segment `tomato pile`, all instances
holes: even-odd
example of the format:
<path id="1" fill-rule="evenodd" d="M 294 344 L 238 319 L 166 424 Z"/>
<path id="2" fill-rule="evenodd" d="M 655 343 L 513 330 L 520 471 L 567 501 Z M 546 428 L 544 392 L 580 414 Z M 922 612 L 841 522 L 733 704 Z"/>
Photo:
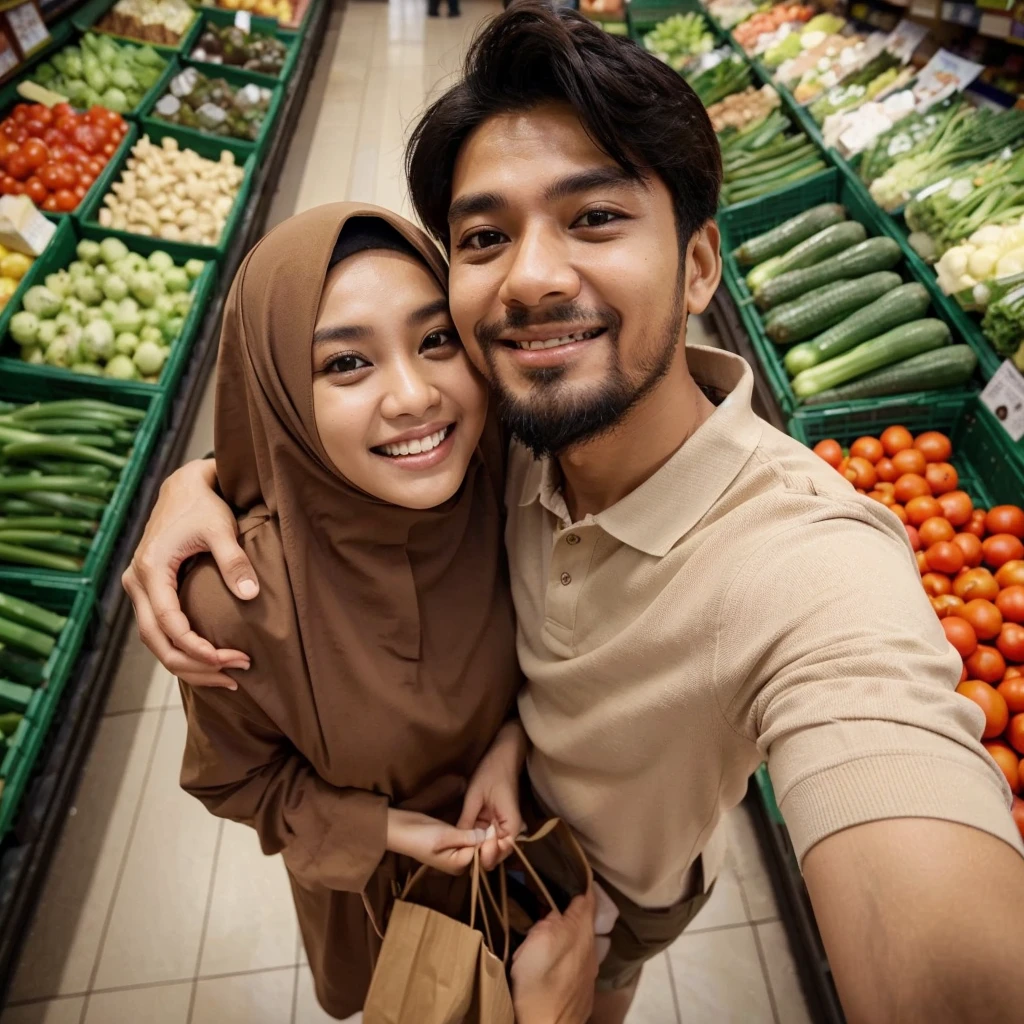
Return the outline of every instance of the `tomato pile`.
<path id="1" fill-rule="evenodd" d="M 953 449 L 948 437 L 933 430 L 914 436 L 903 426 L 891 426 L 878 437 L 858 437 L 846 454 L 836 440 L 821 441 L 813 450 L 854 484 L 860 492 L 888 506 L 903 522 L 918 564 L 924 588 L 950 642 L 964 660 L 958 692 L 978 704 L 985 714 L 984 745 L 1005 775 L 1014 795 L 1013 817 L 1024 836 L 1024 801 L 1018 797 L 1024 786 L 1024 509 L 1006 504 L 986 510 L 975 508 L 969 495 L 959 488 L 959 473 L 949 461 Z"/>
<path id="2" fill-rule="evenodd" d="M 18 104 L 0 124 L 0 194 L 27 194 L 37 206 L 47 211 L 70 212 L 74 210 L 115 152 L 129 128 L 122 115 L 95 105 L 87 113 L 76 112 L 69 104 L 58 104 L 51 108 L 38 104 Z"/>

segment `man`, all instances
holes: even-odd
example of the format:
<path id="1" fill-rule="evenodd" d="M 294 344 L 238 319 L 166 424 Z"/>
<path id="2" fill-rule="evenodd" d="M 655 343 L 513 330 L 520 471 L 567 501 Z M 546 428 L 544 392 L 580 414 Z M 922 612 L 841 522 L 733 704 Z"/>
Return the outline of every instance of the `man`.
<path id="1" fill-rule="evenodd" d="M 766 758 L 804 873 L 849 1021 L 1017 1021 L 1024 987 L 1008 936 L 1024 901 L 1024 864 L 1003 778 L 980 746 L 980 711 L 954 693 L 960 666 L 926 600 L 900 524 L 796 442 L 775 431 L 752 413 L 750 367 L 728 353 L 684 348 L 686 316 L 704 310 L 720 278 L 719 234 L 713 220 L 722 171 L 717 143 L 703 106 L 677 75 L 640 48 L 604 33 L 573 13 L 519 2 L 487 26 L 467 57 L 464 79 L 428 109 L 411 139 L 407 165 L 412 198 L 423 223 L 450 251 L 452 315 L 470 355 L 487 376 L 514 435 L 507 489 L 507 542 L 524 675 L 519 715 L 530 742 L 528 770 L 537 802 L 572 825 L 620 913 L 599 976 L 593 1021 L 623 1021 L 644 962 L 675 939 L 709 892 L 721 852 L 715 828 L 723 811 L 739 802 L 757 762 Z M 177 565 L 194 551 L 210 549 L 238 597 L 252 596 L 257 584 L 234 540 L 234 519 L 212 496 L 213 467 L 187 466 L 169 480 L 126 583 L 136 605 L 142 637 L 170 670 L 200 685 L 232 684 L 220 670 L 248 664 L 242 652 L 217 652 L 189 631 L 172 592 Z M 508 832 L 519 825 L 515 779 L 527 746 L 514 724 L 499 739 L 471 784 L 467 812 Z"/>

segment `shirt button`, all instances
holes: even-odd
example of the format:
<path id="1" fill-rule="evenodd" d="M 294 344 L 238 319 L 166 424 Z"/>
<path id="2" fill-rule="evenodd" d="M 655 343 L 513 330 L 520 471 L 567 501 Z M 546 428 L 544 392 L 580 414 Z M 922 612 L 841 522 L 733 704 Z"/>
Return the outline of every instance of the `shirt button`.
<path id="1" fill-rule="evenodd" d="M 566 538 L 566 542 L 570 545 L 575 545 L 579 543 L 580 539 L 579 535 L 573 533 L 569 533 Z"/>
<path id="2" fill-rule="evenodd" d="M 567 586 L 571 583 L 572 579 L 571 575 L 566 572 L 561 574 L 560 580 L 563 586 Z"/>

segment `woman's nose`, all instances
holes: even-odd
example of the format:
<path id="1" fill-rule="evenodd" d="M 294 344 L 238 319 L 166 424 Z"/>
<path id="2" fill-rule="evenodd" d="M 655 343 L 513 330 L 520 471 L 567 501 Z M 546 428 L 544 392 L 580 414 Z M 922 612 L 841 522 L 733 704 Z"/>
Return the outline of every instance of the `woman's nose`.
<path id="1" fill-rule="evenodd" d="M 413 416 L 422 418 L 432 408 L 441 402 L 440 392 L 415 368 L 403 365 L 395 367 L 389 375 L 387 391 L 382 402 L 381 411 L 386 418 L 395 419 L 404 416 Z"/>

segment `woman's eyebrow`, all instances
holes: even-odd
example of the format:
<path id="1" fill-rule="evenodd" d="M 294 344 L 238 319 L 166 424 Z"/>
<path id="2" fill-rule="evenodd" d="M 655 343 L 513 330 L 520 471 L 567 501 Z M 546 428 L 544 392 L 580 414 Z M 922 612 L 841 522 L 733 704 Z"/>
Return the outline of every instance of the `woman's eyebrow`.
<path id="1" fill-rule="evenodd" d="M 352 325 L 331 325 L 317 329 L 313 336 L 313 345 L 323 344 L 331 342 L 364 340 L 370 338 L 374 333 L 371 327 Z"/>
<path id="2" fill-rule="evenodd" d="M 407 325 L 410 327 L 415 327 L 441 313 L 447 313 L 449 304 L 446 298 L 440 298 L 418 308 L 411 313 L 407 319 Z"/>

